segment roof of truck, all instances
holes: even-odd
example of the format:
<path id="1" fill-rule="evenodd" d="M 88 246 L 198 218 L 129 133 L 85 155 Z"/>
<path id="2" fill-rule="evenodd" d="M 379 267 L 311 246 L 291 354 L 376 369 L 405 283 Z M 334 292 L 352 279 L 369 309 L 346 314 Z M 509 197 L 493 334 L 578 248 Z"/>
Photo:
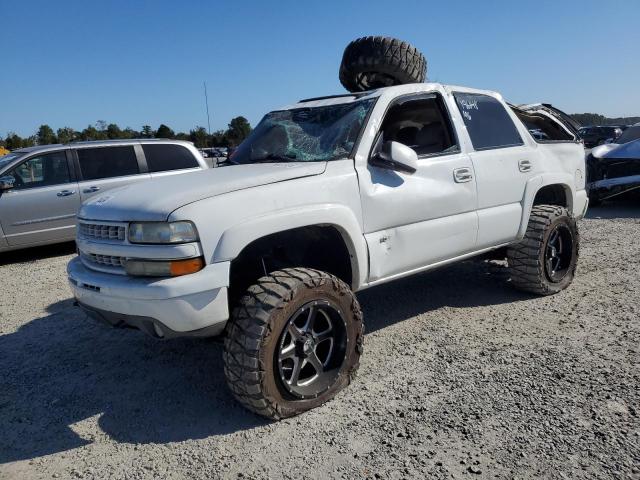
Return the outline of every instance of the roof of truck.
<path id="1" fill-rule="evenodd" d="M 415 83 L 386 87 L 362 92 L 348 93 L 315 97 L 303 99 L 294 104 L 286 106 L 282 110 L 298 108 L 326 106 L 353 102 L 364 99 L 380 97 L 388 95 L 393 97 L 406 94 L 434 91 L 444 91 L 448 92 L 455 91 L 483 94 L 492 96 L 502 98 L 500 94 L 494 91 L 478 89 L 460 86 L 449 85 L 433 82 L 427 83 Z"/>

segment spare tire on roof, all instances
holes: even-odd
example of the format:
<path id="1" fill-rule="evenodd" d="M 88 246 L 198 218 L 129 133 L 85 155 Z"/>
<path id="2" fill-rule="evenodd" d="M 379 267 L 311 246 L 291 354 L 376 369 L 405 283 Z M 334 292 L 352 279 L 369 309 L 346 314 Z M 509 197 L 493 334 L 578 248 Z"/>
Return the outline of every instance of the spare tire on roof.
<path id="1" fill-rule="evenodd" d="M 408 43 L 394 38 L 375 36 L 369 36 L 354 40 L 347 46 L 344 52 L 339 72 L 339 77 L 343 86 L 350 92 L 359 92 L 377 88 L 410 83 L 419 83 L 424 81 L 426 74 L 426 59 L 417 49 Z"/>

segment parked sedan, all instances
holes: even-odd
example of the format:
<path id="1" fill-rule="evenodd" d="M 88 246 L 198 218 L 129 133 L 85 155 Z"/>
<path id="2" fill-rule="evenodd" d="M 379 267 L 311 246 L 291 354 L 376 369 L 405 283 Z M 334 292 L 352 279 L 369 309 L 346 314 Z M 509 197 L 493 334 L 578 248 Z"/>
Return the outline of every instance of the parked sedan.
<path id="1" fill-rule="evenodd" d="M 602 145 L 594 148 L 587 157 L 587 178 L 590 201 L 594 204 L 606 199 L 640 189 L 640 124 L 629 128 L 612 143 Z"/>
<path id="2" fill-rule="evenodd" d="M 190 172 L 208 168 L 206 162 L 191 143 L 171 140 L 146 140 L 83 142 L 61 145 L 47 145 L 20 149 L 0 158 L 0 251 L 17 249 L 72 240 L 75 238 L 76 213 L 82 202 L 100 192 L 116 187 L 161 176 Z"/>

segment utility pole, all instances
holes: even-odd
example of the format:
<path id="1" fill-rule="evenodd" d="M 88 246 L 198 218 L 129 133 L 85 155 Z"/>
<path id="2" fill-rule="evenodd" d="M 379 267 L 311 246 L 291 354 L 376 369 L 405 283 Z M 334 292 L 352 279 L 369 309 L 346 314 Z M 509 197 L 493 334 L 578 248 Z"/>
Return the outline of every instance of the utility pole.
<path id="1" fill-rule="evenodd" d="M 209 137 L 211 134 L 211 128 L 210 124 L 209 107 L 208 102 L 207 89 L 206 82 L 203 82 L 204 86 L 205 101 L 206 107 L 208 126 L 208 131 Z"/>

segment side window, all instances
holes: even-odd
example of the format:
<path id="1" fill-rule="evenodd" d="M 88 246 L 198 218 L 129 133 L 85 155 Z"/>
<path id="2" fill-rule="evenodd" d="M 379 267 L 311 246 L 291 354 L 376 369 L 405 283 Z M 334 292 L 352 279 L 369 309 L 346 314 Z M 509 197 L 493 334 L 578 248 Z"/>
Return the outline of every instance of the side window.
<path id="1" fill-rule="evenodd" d="M 458 150 L 458 146 L 452 130 L 450 119 L 442 100 L 438 95 L 433 94 L 426 96 L 421 96 L 414 99 L 409 98 L 401 99 L 389 109 L 383 122 L 381 130 L 382 134 L 378 141 L 378 145 L 388 141 L 395 141 L 408 146 L 415 150 L 418 155 L 432 155 L 453 152 Z"/>
<path id="2" fill-rule="evenodd" d="M 68 183 L 71 181 L 65 150 L 33 157 L 22 163 L 10 172 L 9 175 L 14 177 L 15 181 L 14 189 L 24 189 Z"/>
<path id="3" fill-rule="evenodd" d="M 183 146 L 172 144 L 143 144 L 142 146 L 146 159 L 149 172 L 156 172 L 192 168 L 200 166 L 197 161 L 189 150 Z"/>
<path id="4" fill-rule="evenodd" d="M 458 106 L 475 150 L 481 150 L 523 145 L 523 141 L 514 123 L 501 103 L 493 97 L 487 95 L 463 93 L 458 92 L 454 94 Z"/>
<path id="5" fill-rule="evenodd" d="M 77 150 L 78 158 L 83 179 L 91 180 L 138 174 L 139 169 L 135 151 L 133 146 L 120 146 L 116 147 L 88 148 Z"/>

